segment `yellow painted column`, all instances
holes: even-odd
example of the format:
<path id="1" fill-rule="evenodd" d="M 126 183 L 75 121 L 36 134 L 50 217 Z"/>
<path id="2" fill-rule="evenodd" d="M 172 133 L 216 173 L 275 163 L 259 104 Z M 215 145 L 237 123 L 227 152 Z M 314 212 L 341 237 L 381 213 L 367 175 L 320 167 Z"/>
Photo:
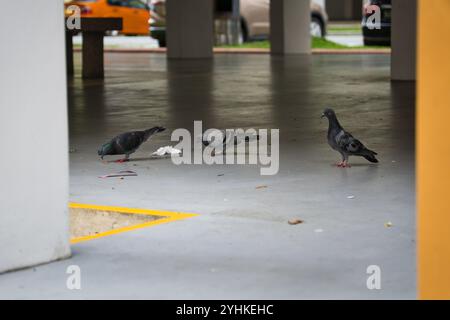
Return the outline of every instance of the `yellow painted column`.
<path id="1" fill-rule="evenodd" d="M 418 265 L 419 297 L 423 299 L 450 299 L 450 16 L 450 0 L 419 0 L 419 14 L 418 73 L 417 141 L 418 231 Z"/>

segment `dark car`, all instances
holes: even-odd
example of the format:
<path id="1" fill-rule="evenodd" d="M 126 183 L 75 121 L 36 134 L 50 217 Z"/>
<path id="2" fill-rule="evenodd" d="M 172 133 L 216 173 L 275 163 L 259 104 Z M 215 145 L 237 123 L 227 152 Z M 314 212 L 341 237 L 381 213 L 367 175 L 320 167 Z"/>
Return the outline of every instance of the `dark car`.
<path id="1" fill-rule="evenodd" d="M 366 0 L 365 2 L 363 15 L 362 28 L 363 32 L 364 44 L 368 46 L 391 46 L 391 0 Z M 374 19 L 375 9 L 379 10 L 380 14 L 380 18 L 379 25 L 374 25 Z"/>

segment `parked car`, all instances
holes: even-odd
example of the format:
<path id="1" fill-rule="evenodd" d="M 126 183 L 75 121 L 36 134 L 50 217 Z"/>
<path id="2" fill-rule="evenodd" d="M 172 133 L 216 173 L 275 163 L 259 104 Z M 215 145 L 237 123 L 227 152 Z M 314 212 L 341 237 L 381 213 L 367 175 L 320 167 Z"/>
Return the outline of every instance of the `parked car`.
<path id="1" fill-rule="evenodd" d="M 366 0 L 364 5 L 363 14 L 362 28 L 363 32 L 364 44 L 368 46 L 391 46 L 391 0 Z M 379 28 L 374 28 L 373 23 L 367 20 L 375 13 L 371 10 L 371 6 L 376 6 L 380 9 L 381 19 Z"/>
<path id="2" fill-rule="evenodd" d="M 127 35 L 148 35 L 150 13 L 150 9 L 148 5 L 142 1 L 138 0 L 74 0 L 74 1 L 65 1 L 66 16 L 73 15 L 72 11 L 68 10 L 68 7 L 72 5 L 76 5 L 80 7 L 81 17 L 118 17 L 123 19 L 123 30 L 119 33 Z"/>
<path id="3" fill-rule="evenodd" d="M 252 40 L 261 40 L 268 39 L 270 30 L 270 20 L 269 16 L 270 4 L 270 0 L 240 0 L 240 6 L 241 30 L 240 39 L 244 42 Z M 153 0 L 151 6 L 152 16 L 150 20 L 150 30 L 151 36 L 159 41 L 160 46 L 166 46 L 166 36 L 165 19 L 166 15 L 165 0 Z M 326 34 L 326 30 L 328 19 L 326 12 L 323 7 L 311 0 L 311 35 L 317 37 L 324 37 Z"/>

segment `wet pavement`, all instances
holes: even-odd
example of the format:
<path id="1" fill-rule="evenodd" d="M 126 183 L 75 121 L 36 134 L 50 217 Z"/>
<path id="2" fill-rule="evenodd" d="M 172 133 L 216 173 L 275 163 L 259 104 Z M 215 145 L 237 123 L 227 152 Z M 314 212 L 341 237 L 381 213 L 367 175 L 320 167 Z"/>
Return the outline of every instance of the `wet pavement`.
<path id="1" fill-rule="evenodd" d="M 105 58 L 106 80 L 81 80 L 79 56 L 75 55 L 77 76 L 69 82 L 70 166 L 70 200 L 75 202 L 199 213 L 199 217 L 73 245 L 74 255 L 72 259 L 0 277 L 0 298 L 211 298 L 265 298 L 269 299 L 328 298 L 408 299 L 416 297 L 414 158 L 414 83 L 391 83 L 389 77 L 390 56 L 386 55 L 324 55 L 273 57 L 266 55 L 218 55 L 212 60 L 166 60 L 165 54 L 142 54 L 108 53 Z M 149 159 L 150 154 L 161 146 L 174 145 L 170 140 L 171 131 L 178 128 L 192 129 L 194 120 L 203 120 L 203 128 L 280 128 L 280 170 L 276 176 L 260 176 L 258 166 L 214 165 L 174 165 L 170 159 Z M 327 123 L 319 117 L 324 107 L 334 107 L 343 126 L 379 153 L 380 165 L 369 164 L 363 159 L 351 158 L 352 169 L 340 169 L 331 165 L 340 158 L 326 143 Z M 102 163 L 96 153 L 99 146 L 118 133 L 164 125 L 168 130 L 152 138 L 133 157 L 138 160 L 123 164 Z M 83 290 L 76 292 L 67 290 L 65 268 L 73 263 L 81 266 L 84 275 Z M 382 272 L 382 290 L 368 290 L 366 268 L 371 265 L 379 265 Z M 139 176 L 121 179 L 99 179 L 98 176 L 120 170 L 134 170 Z M 287 224 L 293 217 L 306 222 L 295 226 Z"/>

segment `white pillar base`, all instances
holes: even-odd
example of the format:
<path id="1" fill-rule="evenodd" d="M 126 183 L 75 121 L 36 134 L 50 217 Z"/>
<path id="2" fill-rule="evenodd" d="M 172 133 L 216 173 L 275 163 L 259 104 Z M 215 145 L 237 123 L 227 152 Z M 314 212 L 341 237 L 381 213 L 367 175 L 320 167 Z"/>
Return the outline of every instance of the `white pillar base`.
<path id="1" fill-rule="evenodd" d="M 0 187 L 0 272 L 23 268 L 64 258 L 70 256 L 68 213 L 68 135 L 64 12 L 63 1 L 47 0 L 23 0 L 2 2 L 2 9 L 9 14 L 3 15 L 0 31 L 0 43 L 4 44 L 0 53 L 0 135 L 2 139 L 2 155 L 0 159 L 0 167 L 2 171 Z"/>

